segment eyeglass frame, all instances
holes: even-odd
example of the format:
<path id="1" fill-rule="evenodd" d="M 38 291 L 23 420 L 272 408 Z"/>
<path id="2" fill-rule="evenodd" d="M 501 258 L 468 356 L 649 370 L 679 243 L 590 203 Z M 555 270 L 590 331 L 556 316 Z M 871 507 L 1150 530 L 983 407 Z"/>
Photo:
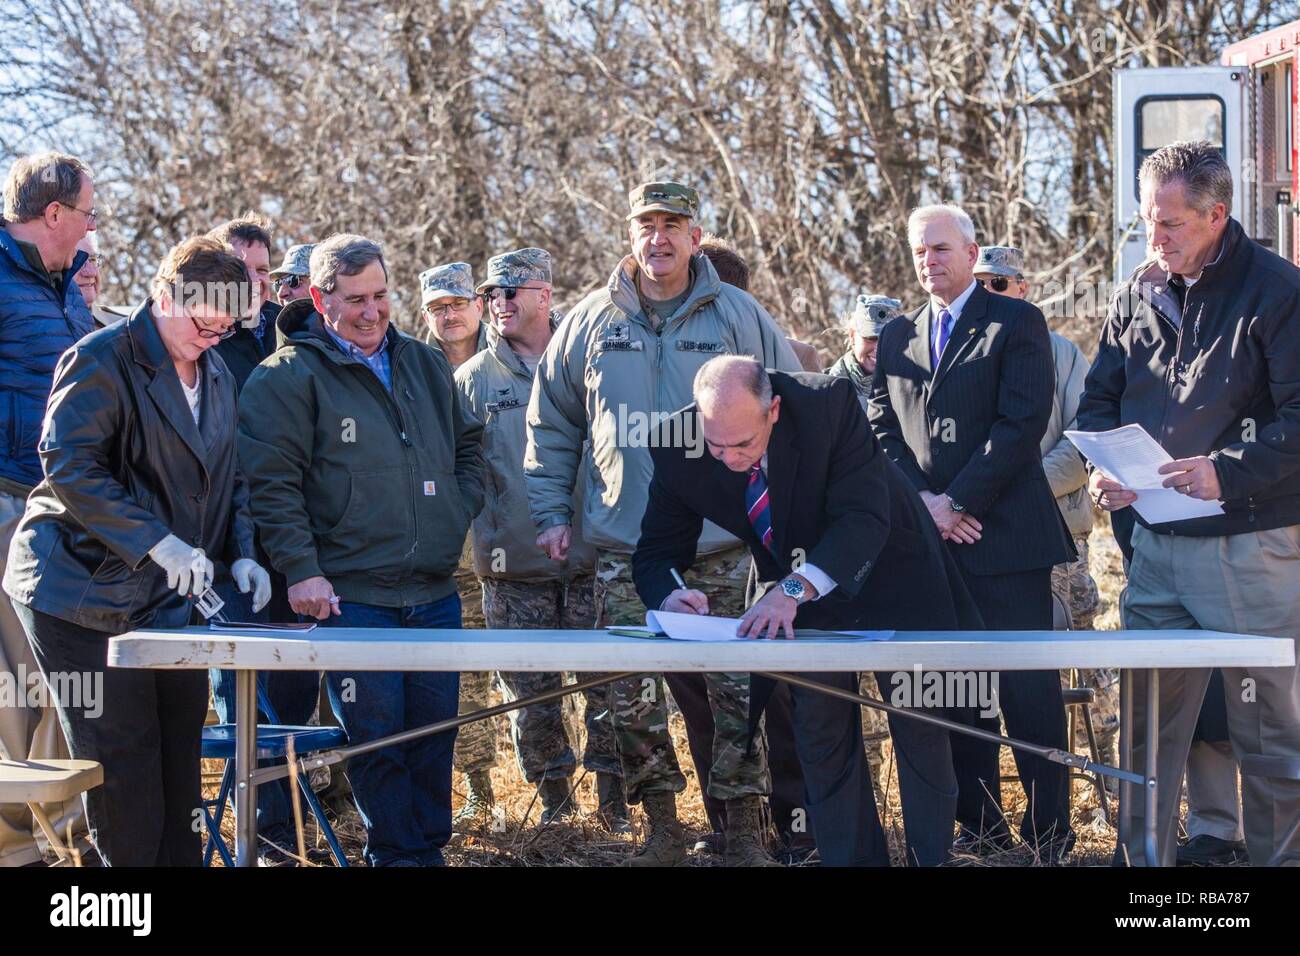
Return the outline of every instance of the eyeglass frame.
<path id="1" fill-rule="evenodd" d="M 89 211 L 83 210 L 72 204 L 59 200 L 54 201 L 60 205 L 78 212 L 87 217 L 87 227 L 96 226 L 98 214 L 97 209 L 93 208 Z"/>
<path id="2" fill-rule="evenodd" d="M 215 339 L 219 342 L 224 341 L 235 335 L 237 331 L 238 322 L 233 322 L 225 331 L 218 331 L 204 327 L 186 310 L 184 313 L 190 320 L 195 327 L 200 338 L 207 339 Z"/>
<path id="3" fill-rule="evenodd" d="M 274 278 L 272 281 L 277 293 L 285 286 L 296 289 L 303 282 L 309 282 L 310 276 L 291 273 L 286 273 Z"/>
<path id="4" fill-rule="evenodd" d="M 1014 278 L 1002 275 L 992 275 L 985 279 L 980 280 L 981 284 L 987 283 L 995 292 L 1001 293 L 1007 291 L 1012 281 L 1023 281 L 1023 275 L 1017 274 Z"/>
<path id="5" fill-rule="evenodd" d="M 453 296 L 452 300 L 458 300 L 464 303 L 462 306 L 455 306 L 449 303 L 445 305 L 434 305 L 431 303 L 425 306 L 425 310 L 426 314 L 435 319 L 439 318 L 453 311 L 461 312 L 470 307 L 475 298 L 466 298 L 459 296 Z M 486 300 L 486 293 L 480 297 Z"/>

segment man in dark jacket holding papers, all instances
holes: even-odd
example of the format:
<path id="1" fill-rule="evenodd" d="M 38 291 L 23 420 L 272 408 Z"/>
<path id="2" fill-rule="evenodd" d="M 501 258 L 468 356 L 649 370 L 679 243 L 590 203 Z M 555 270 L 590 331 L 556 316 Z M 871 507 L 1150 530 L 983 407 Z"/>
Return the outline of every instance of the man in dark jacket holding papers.
<path id="1" fill-rule="evenodd" d="M 814 374 L 768 372 L 753 358 L 725 356 L 708 361 L 695 377 L 694 403 L 668 419 L 653 454 L 655 470 L 633 565 L 636 588 L 648 608 L 703 613 L 703 593 L 676 585 L 672 570 L 689 567 L 705 519 L 746 541 L 766 592 L 742 617 L 742 637 L 791 637 L 794 627 L 849 630 L 884 629 L 942 630 L 983 628 L 976 609 L 921 502 L 896 466 L 880 451 L 850 382 Z M 889 865 L 888 849 L 877 814 L 862 740 L 858 705 L 792 686 L 796 744 L 804 772 L 809 818 L 824 865 Z M 956 795 L 947 731 L 917 721 L 890 716 L 897 754 L 910 862 L 925 864 L 943 863 L 951 845 Z M 806 675 L 838 689 L 856 690 L 858 678 L 850 672 Z M 883 672 L 877 676 L 882 688 L 894 685 Z"/>
<path id="2" fill-rule="evenodd" d="M 1124 628 L 1201 628 L 1295 639 L 1300 629 L 1300 284 L 1300 270 L 1247 237 L 1230 215 L 1233 177 L 1217 146 L 1199 142 L 1169 144 L 1146 159 L 1140 173 L 1142 212 L 1153 257 L 1117 292 L 1103 328 L 1078 415 L 1080 430 L 1101 431 L 1138 423 L 1175 459 L 1160 468 L 1166 486 L 1199 501 L 1222 501 L 1223 513 L 1149 525 L 1140 517 L 1132 536 L 1133 556 L 1121 607 Z M 1291 668 L 1223 668 L 1229 735 L 1242 771 L 1243 821 L 1248 852 L 1255 865 L 1300 864 L 1300 682 Z M 1211 673 L 1210 669 L 1163 669 L 1159 681 L 1161 726 L 1157 747 L 1157 777 L 1168 782 L 1181 776 Z M 1160 863 L 1173 864 L 1180 787 L 1164 785 L 1159 792 L 1157 838 Z M 1093 470 L 1088 489 L 1100 507 L 1112 512 L 1134 503 L 1137 495 Z M 1120 806 L 1128 821 L 1130 860 L 1142 841 L 1144 800 L 1140 792 Z M 1134 767 L 1144 768 L 1144 682 L 1134 684 Z"/>

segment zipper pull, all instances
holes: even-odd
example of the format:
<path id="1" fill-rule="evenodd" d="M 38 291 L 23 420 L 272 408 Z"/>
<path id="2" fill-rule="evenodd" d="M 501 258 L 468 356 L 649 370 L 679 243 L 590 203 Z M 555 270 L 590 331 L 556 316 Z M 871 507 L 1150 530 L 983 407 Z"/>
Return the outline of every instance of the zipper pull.
<path id="1" fill-rule="evenodd" d="M 567 608 L 568 604 L 569 586 L 569 579 L 566 577 L 563 581 L 563 589 L 561 602 L 561 606 Z"/>
<path id="2" fill-rule="evenodd" d="M 406 432 L 403 430 L 400 434 L 401 439 L 406 447 L 412 447 L 412 443 L 409 439 Z"/>

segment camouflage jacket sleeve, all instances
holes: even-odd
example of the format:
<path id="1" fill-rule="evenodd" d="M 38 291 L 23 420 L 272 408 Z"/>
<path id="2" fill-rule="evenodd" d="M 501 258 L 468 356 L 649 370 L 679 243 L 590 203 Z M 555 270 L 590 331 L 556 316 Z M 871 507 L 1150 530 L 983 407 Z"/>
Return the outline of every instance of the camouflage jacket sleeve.
<path id="1" fill-rule="evenodd" d="M 580 305 L 560 326 L 543 356 L 534 380 L 527 416 L 527 440 L 524 467 L 532 520 L 540 531 L 559 525 L 572 524 L 572 499 L 580 468 L 583 445 L 588 429 L 584 397 L 585 341 L 583 316 Z"/>

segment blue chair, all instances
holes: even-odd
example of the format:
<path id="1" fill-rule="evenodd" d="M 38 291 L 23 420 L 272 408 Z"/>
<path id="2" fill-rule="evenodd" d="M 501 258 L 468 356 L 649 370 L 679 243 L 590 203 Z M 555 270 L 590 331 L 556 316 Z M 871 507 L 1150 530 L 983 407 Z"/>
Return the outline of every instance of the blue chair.
<path id="1" fill-rule="evenodd" d="M 217 724 L 203 727 L 201 744 L 201 757 L 226 761 L 218 793 L 215 799 L 203 801 L 202 808 L 208 832 L 203 861 L 203 866 L 209 866 L 215 850 L 227 867 L 235 866 L 231 852 L 220 835 L 220 825 L 233 788 L 236 750 L 236 726 L 232 724 Z M 290 740 L 298 757 L 346 744 L 346 735 L 340 727 L 297 726 L 281 725 L 258 681 L 258 702 L 261 713 L 270 723 L 257 726 L 256 744 L 257 758 L 286 758 Z M 297 783 L 323 835 L 338 866 L 345 867 L 349 865 L 323 810 L 311 787 L 307 775 L 298 773 Z"/>

